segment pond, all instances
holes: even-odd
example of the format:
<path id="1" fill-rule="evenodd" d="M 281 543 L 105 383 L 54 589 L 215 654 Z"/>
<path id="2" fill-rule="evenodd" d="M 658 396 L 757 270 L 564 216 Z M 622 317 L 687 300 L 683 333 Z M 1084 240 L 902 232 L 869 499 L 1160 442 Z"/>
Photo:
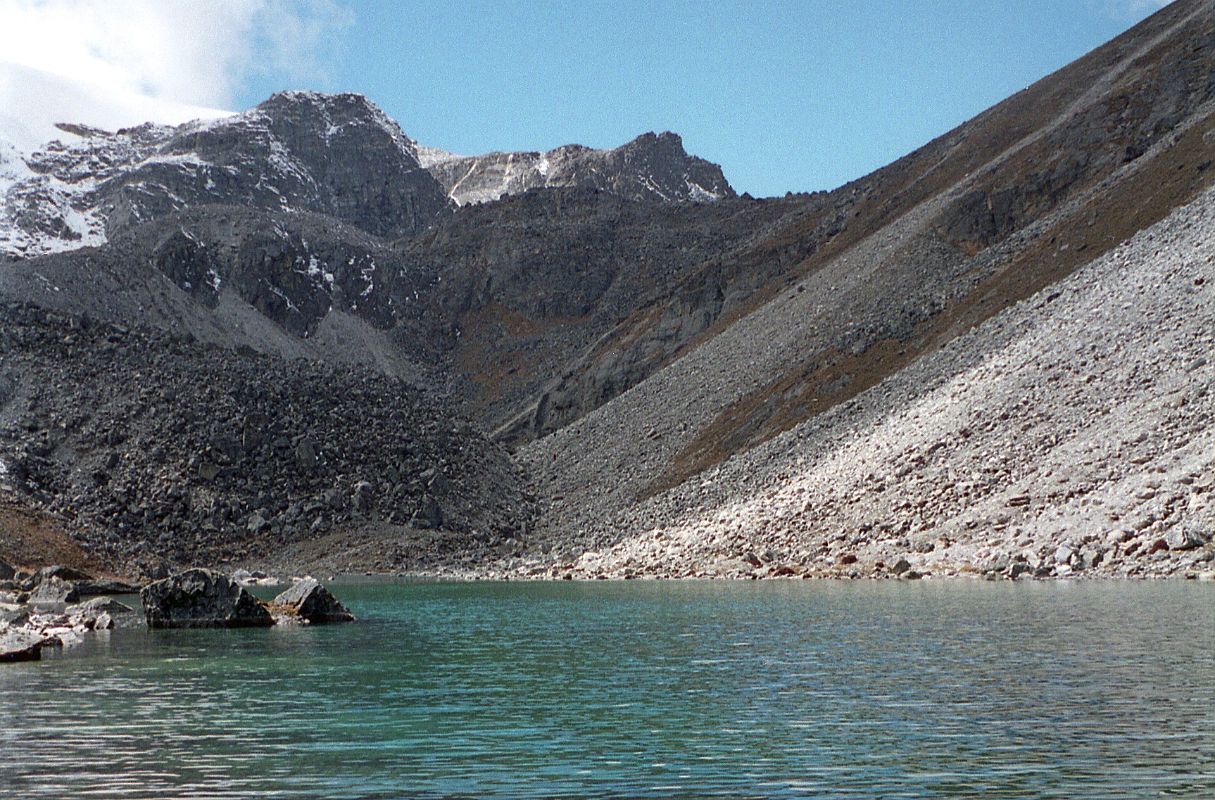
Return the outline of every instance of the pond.
<path id="1" fill-rule="evenodd" d="M 1096 798 L 1215 797 L 1215 583 L 761 582 L 418 583 L 365 580 L 332 583 L 331 588 L 360 618 L 358 624 L 221 631 L 116 630 L 40 662 L 0 667 L 0 793 L 17 797 L 225 798 L 874 797 Z"/>

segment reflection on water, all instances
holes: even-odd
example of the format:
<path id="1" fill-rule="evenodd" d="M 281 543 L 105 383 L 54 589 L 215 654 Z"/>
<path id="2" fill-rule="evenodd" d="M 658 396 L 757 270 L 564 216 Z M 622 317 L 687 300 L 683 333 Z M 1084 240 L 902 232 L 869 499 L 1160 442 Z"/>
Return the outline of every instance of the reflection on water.
<path id="1" fill-rule="evenodd" d="M 228 631 L 114 631 L 58 658 L 0 668 L 0 795 L 18 797 L 313 797 L 317 798 L 480 797 L 1215 797 L 1215 586 L 1208 584 L 1008 584 L 639 583 L 620 584 L 347 584 L 335 591 L 363 621 L 356 625 Z"/>

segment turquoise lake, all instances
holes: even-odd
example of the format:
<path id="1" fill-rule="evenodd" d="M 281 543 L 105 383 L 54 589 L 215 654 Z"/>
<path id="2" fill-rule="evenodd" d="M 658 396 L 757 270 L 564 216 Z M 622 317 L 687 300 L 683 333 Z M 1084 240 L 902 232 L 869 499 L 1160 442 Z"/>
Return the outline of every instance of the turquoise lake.
<path id="1" fill-rule="evenodd" d="M 222 631 L 117 630 L 41 662 L 0 667 L 0 796 L 27 798 L 374 798 L 883 797 L 1086 798 L 1215 797 L 1215 584 L 1180 583 L 784 582 L 400 583 L 353 581 L 330 586 L 361 620 L 353 625 Z"/>

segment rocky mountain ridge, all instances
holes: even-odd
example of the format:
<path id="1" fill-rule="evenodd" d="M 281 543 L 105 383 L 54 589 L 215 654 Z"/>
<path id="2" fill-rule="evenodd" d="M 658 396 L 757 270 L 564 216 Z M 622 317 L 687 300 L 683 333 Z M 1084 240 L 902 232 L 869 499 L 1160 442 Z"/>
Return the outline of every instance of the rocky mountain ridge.
<path id="1" fill-rule="evenodd" d="M 451 198 L 460 205 L 488 202 L 535 188 L 587 187 L 609 192 L 631 199 L 656 199 L 668 202 L 709 202 L 736 196 L 719 166 L 685 153 L 681 137 L 670 132 L 644 134 L 615 149 L 596 149 L 578 145 L 567 145 L 543 152 L 495 152 L 478 156 L 460 156 L 432 148 L 419 147 L 419 159 L 443 185 Z"/>
<path id="2" fill-rule="evenodd" d="M 68 121 L 57 125 L 64 138 L 24 153 L 0 134 L 0 257 L 23 258 L 102 244 L 121 230 L 188 208 L 209 204 L 236 205 L 270 211 L 302 211 L 326 214 L 373 235 L 393 239 L 418 233 L 451 213 L 454 203 L 482 202 L 540 187 L 588 187 L 630 198 L 705 202 L 735 195 L 718 166 L 686 154 L 677 134 L 646 134 L 619 148 L 601 151 L 572 144 L 549 152 L 460 157 L 418 145 L 376 106 L 361 95 L 282 92 L 244 113 L 176 125 L 144 124 L 112 132 Z"/>
<path id="3" fill-rule="evenodd" d="M 0 234 L 0 246 L 9 257 L 24 257 L 100 244 L 125 229 L 185 208 L 209 204 L 237 205 L 272 211 L 294 210 L 324 213 L 374 235 L 392 237 L 415 233 L 452 210 L 443 188 L 418 164 L 415 146 L 394 122 L 361 96 L 289 92 L 278 94 L 246 113 L 176 126 L 146 124 L 112 133 L 73 125 L 63 127 L 81 138 L 72 144 L 55 142 L 25 157 L 25 172 L 6 189 Z"/>

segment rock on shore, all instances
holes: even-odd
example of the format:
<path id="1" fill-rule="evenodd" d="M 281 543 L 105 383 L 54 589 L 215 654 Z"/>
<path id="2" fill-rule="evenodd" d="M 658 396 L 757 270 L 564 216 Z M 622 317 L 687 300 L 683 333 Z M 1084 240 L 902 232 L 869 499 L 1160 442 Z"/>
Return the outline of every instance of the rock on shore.
<path id="1" fill-rule="evenodd" d="M 41 650 L 44 644 L 44 639 L 35 632 L 22 628 L 17 628 L 0 632 L 0 662 L 14 662 L 39 660 L 41 656 Z"/>
<path id="2" fill-rule="evenodd" d="M 296 620 L 312 623 L 354 622 L 355 617 L 324 587 L 313 578 L 304 578 L 274 598 L 272 605 Z"/>
<path id="3" fill-rule="evenodd" d="M 191 569 L 148 585 L 140 592 L 148 627 L 153 629 L 166 628 L 224 628 L 270 626 L 275 622 L 268 610 L 250 593 L 228 576 L 205 569 Z"/>

